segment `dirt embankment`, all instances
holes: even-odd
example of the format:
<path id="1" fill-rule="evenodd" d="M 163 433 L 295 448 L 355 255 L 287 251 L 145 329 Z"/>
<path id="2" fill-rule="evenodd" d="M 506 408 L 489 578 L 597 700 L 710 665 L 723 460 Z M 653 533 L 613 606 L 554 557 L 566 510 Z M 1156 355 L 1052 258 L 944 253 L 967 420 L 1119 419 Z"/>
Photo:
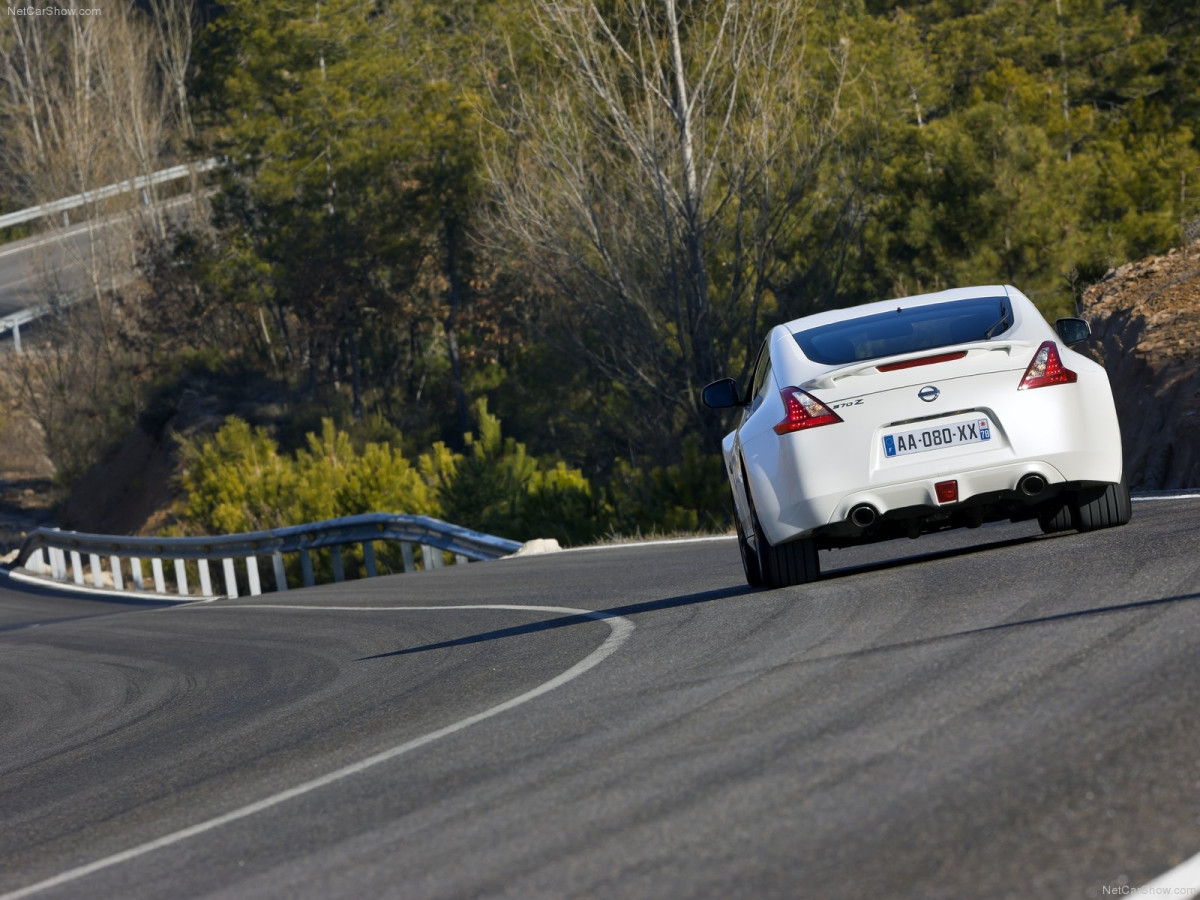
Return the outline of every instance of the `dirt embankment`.
<path id="1" fill-rule="evenodd" d="M 1111 271 L 1083 295 L 1083 316 L 1091 322 L 1094 334 L 1089 351 L 1107 367 L 1122 428 L 1128 482 L 1133 490 L 1200 488 L 1200 241 L 1159 256 L 1131 263 Z"/>

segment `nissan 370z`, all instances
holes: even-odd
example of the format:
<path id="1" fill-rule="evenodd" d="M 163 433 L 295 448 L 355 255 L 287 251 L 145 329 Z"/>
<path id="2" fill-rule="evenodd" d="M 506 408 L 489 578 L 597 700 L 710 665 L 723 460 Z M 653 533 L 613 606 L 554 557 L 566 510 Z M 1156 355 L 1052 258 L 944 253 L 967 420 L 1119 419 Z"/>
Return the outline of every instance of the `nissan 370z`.
<path id="1" fill-rule="evenodd" d="M 955 289 L 816 314 L 773 327 L 762 344 L 745 391 L 730 378 L 706 386 L 703 399 L 710 408 L 738 410 L 740 420 L 722 444 L 747 582 L 754 586 L 780 587 L 812 581 L 820 575 L 818 551 L 1000 520 L 1037 520 L 1044 532 L 1085 531 L 1126 524 L 1131 516 L 1130 495 L 1123 473 L 1121 436 L 1109 381 L 1103 367 L 1071 349 L 1091 337 L 1088 322 L 1061 318 L 1052 328 L 1026 296 L 1010 285 Z"/>

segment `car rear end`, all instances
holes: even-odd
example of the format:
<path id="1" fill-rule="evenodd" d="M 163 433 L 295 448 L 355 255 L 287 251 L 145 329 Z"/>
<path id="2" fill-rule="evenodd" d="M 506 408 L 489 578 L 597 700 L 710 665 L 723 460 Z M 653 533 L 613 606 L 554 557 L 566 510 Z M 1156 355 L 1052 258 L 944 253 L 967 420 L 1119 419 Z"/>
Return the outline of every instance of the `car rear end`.
<path id="1" fill-rule="evenodd" d="M 1100 366 L 1062 346 L 1031 303 L 1012 288 L 990 288 L 980 296 L 929 299 L 906 308 L 901 300 L 894 311 L 877 303 L 846 319 L 799 320 L 776 330 L 771 343 L 778 397 L 768 395 L 742 432 L 742 451 L 765 536 L 774 544 L 809 534 L 826 547 L 1005 518 L 1033 517 L 1067 486 L 1120 481 L 1122 469 L 1120 434 L 1107 376 Z"/>

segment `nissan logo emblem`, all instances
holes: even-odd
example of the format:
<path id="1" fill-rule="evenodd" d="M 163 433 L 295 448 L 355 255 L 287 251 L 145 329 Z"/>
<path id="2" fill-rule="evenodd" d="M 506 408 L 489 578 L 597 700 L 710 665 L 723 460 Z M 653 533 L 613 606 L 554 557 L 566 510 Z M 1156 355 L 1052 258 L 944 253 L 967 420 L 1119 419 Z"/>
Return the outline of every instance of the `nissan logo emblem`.
<path id="1" fill-rule="evenodd" d="M 932 402 L 940 396 L 940 390 L 934 386 L 929 385 L 920 389 L 918 393 L 919 398 L 926 402 Z"/>

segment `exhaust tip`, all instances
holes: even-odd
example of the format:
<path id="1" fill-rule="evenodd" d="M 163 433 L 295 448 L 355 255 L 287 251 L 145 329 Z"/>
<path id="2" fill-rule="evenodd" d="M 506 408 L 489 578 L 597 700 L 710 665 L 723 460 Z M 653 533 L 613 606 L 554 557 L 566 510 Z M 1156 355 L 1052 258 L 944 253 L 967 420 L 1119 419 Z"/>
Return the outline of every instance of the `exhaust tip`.
<path id="1" fill-rule="evenodd" d="M 1026 497 L 1036 497 L 1044 491 L 1047 485 L 1046 480 L 1039 474 L 1033 472 L 1022 477 L 1018 484 L 1018 488 Z"/>
<path id="2" fill-rule="evenodd" d="M 868 504 L 861 504 L 851 509 L 849 517 L 851 522 L 856 526 L 860 528 L 866 528 L 874 524 L 878 516 L 877 511 L 873 507 Z"/>

